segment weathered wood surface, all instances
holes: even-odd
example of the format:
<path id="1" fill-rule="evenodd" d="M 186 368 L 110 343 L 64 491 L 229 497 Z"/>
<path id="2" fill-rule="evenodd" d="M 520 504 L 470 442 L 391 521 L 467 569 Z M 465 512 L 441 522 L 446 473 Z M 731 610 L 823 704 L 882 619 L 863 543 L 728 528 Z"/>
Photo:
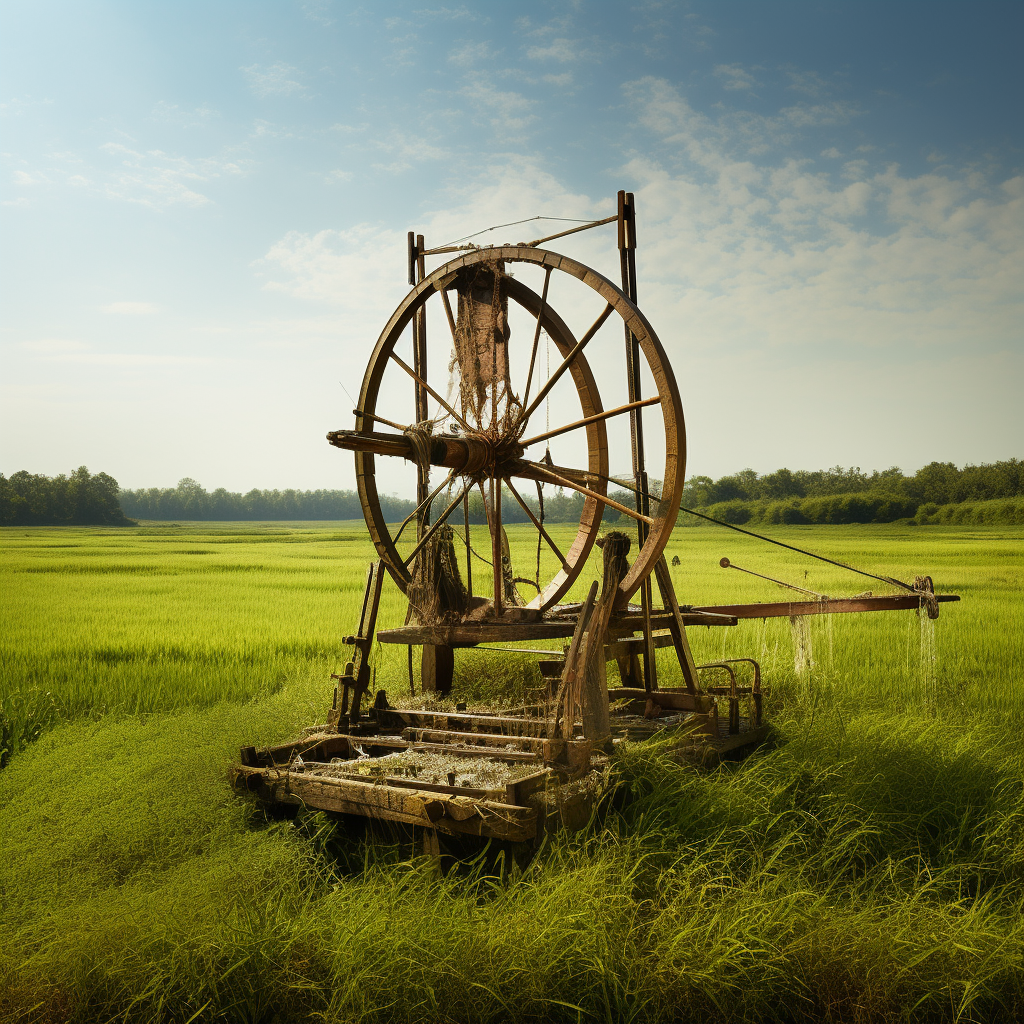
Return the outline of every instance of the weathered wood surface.
<path id="1" fill-rule="evenodd" d="M 297 804 L 321 810 L 364 816 L 438 829 L 442 831 L 521 841 L 533 838 L 536 833 L 536 809 L 422 789 L 409 789 L 384 783 L 332 778 L 285 770 L 244 768 L 235 770 L 235 787 L 249 789 L 266 801 Z"/>
<path id="2" fill-rule="evenodd" d="M 618 687 L 607 690 L 610 701 L 626 699 L 640 704 L 641 708 L 650 700 L 666 710 L 689 711 L 699 710 L 703 706 L 699 695 L 690 693 L 684 690 L 680 691 L 661 690 L 649 692 L 641 688 Z"/>
<path id="3" fill-rule="evenodd" d="M 917 609 L 925 607 L 925 597 L 909 594 L 863 598 L 829 599 L 821 601 L 799 601 L 696 607 L 692 611 L 729 616 L 735 619 L 801 616 L 807 615 Z M 939 603 L 960 601 L 959 595 L 941 594 L 935 597 Z"/>
<path id="4" fill-rule="evenodd" d="M 425 625 L 405 626 L 377 632 L 377 639 L 382 643 L 449 645 L 455 647 L 471 647 L 481 643 L 531 641 L 571 638 L 575 630 L 576 618 L 533 622 L 486 621 L 478 622 L 466 622 L 454 625 Z M 681 612 L 682 623 L 686 625 L 730 626 L 736 624 L 736 616 L 703 609 Z M 610 625 L 610 632 L 642 630 L 642 615 L 615 616 Z M 656 612 L 652 617 L 652 630 L 668 629 L 673 618 L 669 612 Z"/>

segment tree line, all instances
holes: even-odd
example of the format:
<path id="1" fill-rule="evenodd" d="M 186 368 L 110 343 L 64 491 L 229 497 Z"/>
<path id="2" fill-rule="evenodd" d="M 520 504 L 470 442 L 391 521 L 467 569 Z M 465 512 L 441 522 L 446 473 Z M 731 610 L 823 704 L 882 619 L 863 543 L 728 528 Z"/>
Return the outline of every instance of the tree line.
<path id="1" fill-rule="evenodd" d="M 121 506 L 127 515 L 140 519 L 220 521 L 247 520 L 340 520 L 361 519 L 363 515 L 357 492 L 350 490 L 251 490 L 245 494 L 226 491 L 223 487 L 210 492 L 192 478 L 184 478 L 173 488 L 155 488 L 120 491 Z M 559 522 L 578 521 L 583 505 L 583 497 L 573 492 L 552 492 L 550 487 L 544 495 L 544 516 L 546 521 Z M 417 504 L 412 500 L 381 494 L 379 499 L 386 521 L 399 522 L 412 513 Z M 502 504 L 503 521 L 510 523 L 527 522 L 528 516 L 506 491 Z M 470 523 L 479 524 L 486 522 L 482 498 L 476 489 L 468 498 Z M 535 514 L 540 515 L 539 505 L 535 490 L 522 495 Z M 441 511 L 453 498 L 442 492 L 432 505 L 435 514 Z"/>
<path id="2" fill-rule="evenodd" d="M 0 524 L 10 526 L 61 525 L 100 525 L 119 526 L 134 525 L 125 516 L 120 505 L 118 482 L 106 473 L 91 474 L 83 465 L 68 475 L 61 474 L 53 478 L 20 470 L 8 478 L 0 473 Z"/>
<path id="3" fill-rule="evenodd" d="M 812 471 L 779 470 L 762 476 L 750 468 L 715 480 L 705 476 L 692 477 L 685 485 L 682 504 L 730 522 L 795 523 L 891 522 L 908 518 L 920 522 L 1013 521 L 1024 492 L 1024 461 L 1012 459 L 978 466 L 933 462 L 909 476 L 897 468 L 868 474 L 855 467 Z M 7 478 L 0 474 L 0 525 L 130 525 L 131 519 L 223 521 L 254 520 L 350 520 L 363 518 L 357 492 L 350 490 L 251 490 L 243 494 L 220 488 L 210 492 L 192 478 L 182 479 L 175 488 L 121 489 L 111 476 L 81 467 L 69 475 L 52 477 L 20 471 Z M 542 517 L 549 522 L 578 522 L 584 501 L 579 493 L 544 488 Z M 381 508 L 388 522 L 400 522 L 414 511 L 414 501 L 391 495 L 380 495 Z M 503 522 L 527 523 L 528 516 L 506 491 L 502 506 Z M 478 490 L 468 497 L 470 522 L 485 523 L 483 503 Z M 535 516 L 542 514 L 534 485 L 518 488 Z M 632 507 L 633 494 L 613 487 L 609 496 Z M 443 493 L 434 503 L 435 516 L 451 499 Z M 610 523 L 627 518 L 609 509 L 604 521 Z M 965 505 L 957 515 L 948 508 Z M 985 504 L 1006 499 L 1010 504 Z M 682 522 L 696 522 L 684 514 Z"/>
<path id="4" fill-rule="evenodd" d="M 844 468 L 840 466 L 818 471 L 794 471 L 784 468 L 762 476 L 750 468 L 715 480 L 705 476 L 694 476 L 686 482 L 682 503 L 685 507 L 698 508 L 733 501 L 777 501 L 787 499 L 870 493 L 883 494 L 921 504 L 932 503 L 939 505 L 1013 497 L 1024 495 L 1024 462 L 1016 458 L 989 464 L 967 465 L 960 469 L 953 463 L 932 462 L 908 477 L 897 467 L 866 474 L 858 467 Z"/>

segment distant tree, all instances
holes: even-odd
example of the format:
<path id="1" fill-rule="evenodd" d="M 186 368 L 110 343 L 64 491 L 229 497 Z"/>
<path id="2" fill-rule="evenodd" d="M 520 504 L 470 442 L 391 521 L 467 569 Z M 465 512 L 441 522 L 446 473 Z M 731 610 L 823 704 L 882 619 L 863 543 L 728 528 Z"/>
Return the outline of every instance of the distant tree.
<path id="1" fill-rule="evenodd" d="M 104 473 L 93 475 L 83 465 L 67 476 L 62 474 L 52 478 L 23 471 L 16 472 L 8 480 L 0 473 L 0 525 L 103 525 L 116 526 L 135 525 L 124 515 L 119 502 L 119 486 L 115 479 Z"/>

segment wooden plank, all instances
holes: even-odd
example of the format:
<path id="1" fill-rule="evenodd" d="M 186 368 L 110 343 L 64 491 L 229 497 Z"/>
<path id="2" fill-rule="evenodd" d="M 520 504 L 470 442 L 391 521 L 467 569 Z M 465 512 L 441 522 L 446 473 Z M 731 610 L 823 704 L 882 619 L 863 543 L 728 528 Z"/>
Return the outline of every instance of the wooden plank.
<path id="1" fill-rule="evenodd" d="M 513 749 L 524 749 L 543 752 L 552 741 L 542 736 L 515 736 L 492 733 L 463 732 L 425 727 L 411 727 L 403 730 L 403 738 L 413 741 L 440 742 L 453 741 L 467 745 L 475 744 L 482 746 L 508 748 L 511 744 Z"/>
<path id="2" fill-rule="evenodd" d="M 641 702 L 645 705 L 648 700 L 652 700 L 661 708 L 667 710 L 692 711 L 701 709 L 699 696 L 684 690 L 661 690 L 649 692 L 644 689 L 636 688 L 619 687 L 610 689 L 608 693 L 610 701 L 629 699 L 635 702 Z"/>
<path id="3" fill-rule="evenodd" d="M 405 626 L 377 632 L 377 638 L 381 643 L 418 644 L 427 643 L 460 647 L 472 647 L 479 643 L 533 641 L 571 638 L 575 630 L 575 617 L 530 623 L 497 621 L 463 623 L 450 626 L 436 625 Z M 711 609 L 701 609 L 694 612 L 686 611 L 681 614 L 684 625 L 730 626 L 736 625 L 736 615 L 718 613 Z M 610 628 L 613 633 L 618 630 L 637 631 L 643 627 L 643 617 L 630 615 L 613 618 Z M 651 620 L 653 630 L 667 629 L 672 616 L 668 613 L 654 613 Z"/>
<path id="4" fill-rule="evenodd" d="M 311 776 L 302 773 L 267 771 L 258 792 L 265 799 L 280 802 L 297 803 L 318 809 L 395 821 L 448 831 L 521 841 L 532 838 L 536 832 L 536 810 L 487 800 L 473 800 L 477 814 L 464 818 L 465 799 L 425 790 L 408 790 L 379 783 Z M 456 800 L 462 800 L 462 806 L 449 807 Z"/>
<path id="5" fill-rule="evenodd" d="M 907 594 L 865 598 L 829 599 L 822 601 L 803 601 L 711 606 L 692 609 L 695 611 L 730 616 L 736 619 L 801 616 L 806 615 L 901 610 L 911 610 L 925 607 L 924 596 Z M 939 603 L 960 601 L 959 595 L 944 594 L 935 596 Z"/>
<path id="6" fill-rule="evenodd" d="M 399 708 L 380 713 L 384 721 L 388 727 L 401 729 L 407 726 L 422 726 L 447 729 L 451 726 L 461 726 L 463 731 L 474 732 L 480 731 L 489 732 L 511 731 L 518 735 L 528 734 L 528 730 L 534 729 L 537 736 L 547 729 L 548 719 L 544 717 L 519 717 L 495 715 L 482 715 L 463 712 L 437 712 L 415 709 L 405 709 Z"/>

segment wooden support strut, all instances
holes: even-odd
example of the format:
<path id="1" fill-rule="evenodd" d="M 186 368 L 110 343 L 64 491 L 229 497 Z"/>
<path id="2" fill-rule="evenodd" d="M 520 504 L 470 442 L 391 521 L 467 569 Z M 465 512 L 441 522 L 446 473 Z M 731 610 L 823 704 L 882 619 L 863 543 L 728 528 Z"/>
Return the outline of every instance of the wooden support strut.
<path id="1" fill-rule="evenodd" d="M 345 642 L 354 646 L 353 654 L 342 675 L 332 674 L 331 678 L 337 681 L 332 708 L 328 716 L 328 727 L 341 732 L 345 727 L 358 721 L 362 696 L 370 684 L 370 658 L 374 637 L 384 573 L 383 563 L 379 560 L 370 564 L 367 575 L 357 634 L 345 637 Z"/>
<path id="2" fill-rule="evenodd" d="M 628 393 L 629 403 L 634 406 L 630 411 L 632 465 L 636 494 L 638 551 L 643 548 L 649 534 L 650 508 L 645 460 L 643 425 L 639 404 L 641 400 L 640 351 L 639 342 L 626 323 L 624 327 L 625 335 Z M 635 255 L 636 241 L 634 195 L 620 190 L 618 194 L 618 242 L 622 290 L 635 305 L 637 299 Z M 644 685 L 649 692 L 657 689 L 657 667 L 654 648 L 650 641 L 652 592 L 649 575 L 642 581 L 640 590 L 645 642 L 643 653 Z"/>

